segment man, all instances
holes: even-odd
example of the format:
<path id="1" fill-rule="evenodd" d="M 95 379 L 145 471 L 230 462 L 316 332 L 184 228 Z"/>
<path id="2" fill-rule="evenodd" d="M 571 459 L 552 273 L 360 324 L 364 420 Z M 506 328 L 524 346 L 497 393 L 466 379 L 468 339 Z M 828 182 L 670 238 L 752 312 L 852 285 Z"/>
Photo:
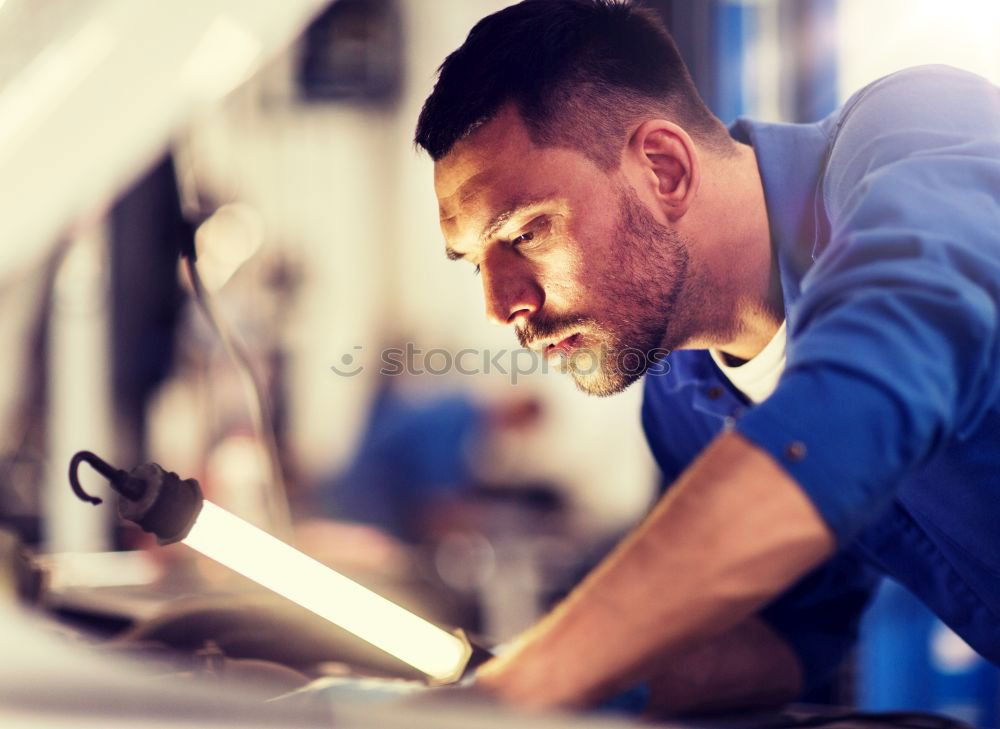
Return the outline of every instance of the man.
<path id="1" fill-rule="evenodd" d="M 642 420 L 651 447 L 671 487 L 641 525 L 556 609 L 478 673 L 478 685 L 502 699 L 529 708 L 591 705 L 640 681 L 649 687 L 651 709 L 670 712 L 787 701 L 831 674 L 854 639 L 857 622 L 880 572 L 903 582 L 982 655 L 1000 663 L 1000 217 L 1000 92 L 977 76 L 942 67 L 908 70 L 874 83 L 818 125 L 779 125 L 740 120 L 727 131 L 702 103 L 667 32 L 646 12 L 613 0 L 527 0 L 482 20 L 444 64 L 419 119 L 415 141 L 435 159 L 435 184 L 448 257 L 470 262 L 482 278 L 488 318 L 513 327 L 522 344 L 561 359 L 581 390 L 602 396 L 618 392 L 646 374 Z"/>

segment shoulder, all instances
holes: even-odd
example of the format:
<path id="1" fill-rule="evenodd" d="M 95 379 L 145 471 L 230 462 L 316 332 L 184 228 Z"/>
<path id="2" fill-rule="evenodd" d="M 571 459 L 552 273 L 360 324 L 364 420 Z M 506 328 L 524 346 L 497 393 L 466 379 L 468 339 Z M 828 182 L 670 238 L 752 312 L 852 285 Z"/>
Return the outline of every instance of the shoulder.
<path id="1" fill-rule="evenodd" d="M 855 93 L 836 115 L 824 182 L 828 201 L 844 200 L 858 182 L 873 171 L 883 169 L 901 160 L 924 156 L 929 159 L 938 151 L 953 151 L 959 156 L 983 155 L 993 157 L 1000 155 L 1000 88 L 978 75 L 943 65 L 909 68 L 879 79 Z"/>
<path id="2" fill-rule="evenodd" d="M 853 94 L 838 113 L 837 130 L 857 127 L 872 123 L 896 122 L 906 125 L 920 124 L 930 128 L 962 128 L 972 119 L 981 116 L 997 121 L 996 115 L 1000 110 L 1000 88 L 981 76 L 949 66 L 939 65 L 928 65 L 905 69 L 876 80 Z"/>

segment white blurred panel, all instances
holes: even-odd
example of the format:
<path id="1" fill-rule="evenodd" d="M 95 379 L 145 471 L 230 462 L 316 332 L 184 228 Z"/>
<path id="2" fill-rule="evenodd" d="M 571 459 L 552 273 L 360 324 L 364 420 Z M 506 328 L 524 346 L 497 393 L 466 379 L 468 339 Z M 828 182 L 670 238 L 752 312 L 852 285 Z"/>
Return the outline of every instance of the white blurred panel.
<path id="1" fill-rule="evenodd" d="M 61 22 L 54 12 L 51 35 L 24 33 L 41 4 L 9 0 L 0 9 L 0 47 L 19 48 L 0 76 L 0 196 L 5 214 L 0 217 L 0 272 L 18 268 L 37 258 L 78 216 L 107 204 L 163 150 L 171 134 L 196 111 L 228 92 L 269 55 L 292 39 L 314 13 L 327 4 L 324 0 L 284 0 L 280 3 L 233 0 L 200 0 L 196 2 L 136 2 L 132 0 L 106 0 L 67 6 L 72 22 Z"/>
<path id="2" fill-rule="evenodd" d="M 115 463 L 115 451 L 111 428 L 108 293 L 106 261 L 107 235 L 103 228 L 95 227 L 82 232 L 74 240 L 58 272 L 53 292 L 52 312 L 48 330 L 48 363 L 49 389 L 47 407 L 48 458 L 49 470 L 45 482 L 45 548 L 52 552 L 95 552 L 109 550 L 111 509 L 83 504 L 68 487 L 67 468 L 73 453 L 82 449 L 92 450 Z M 106 481 L 86 466 L 80 469 L 81 483 L 88 492 L 106 499 L 110 493 Z"/>
<path id="3" fill-rule="evenodd" d="M 996 0 L 885 0 L 840 0 L 838 8 L 838 58 L 839 70 L 838 95 L 842 101 L 863 86 L 885 75 L 907 67 L 925 64 L 947 64 L 980 74 L 996 83 L 1000 82 L 1000 3 Z"/>

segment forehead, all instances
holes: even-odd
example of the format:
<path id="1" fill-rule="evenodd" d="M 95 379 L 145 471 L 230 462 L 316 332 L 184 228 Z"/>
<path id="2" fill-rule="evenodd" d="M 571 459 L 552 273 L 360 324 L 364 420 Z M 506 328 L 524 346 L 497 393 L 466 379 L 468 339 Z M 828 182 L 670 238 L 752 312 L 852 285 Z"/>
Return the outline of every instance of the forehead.
<path id="1" fill-rule="evenodd" d="M 534 144 L 520 116 L 512 105 L 508 105 L 489 121 L 455 144 L 451 151 L 435 164 L 435 187 L 443 230 L 448 238 L 463 237 L 506 206 L 520 203 L 572 199 L 599 171 L 583 154 L 563 147 L 540 147 Z"/>
<path id="2" fill-rule="evenodd" d="M 441 210 L 442 218 L 451 217 L 472 198 L 488 193 L 490 188 L 501 184 L 539 150 L 532 142 L 528 131 L 516 110 L 508 104 L 491 119 L 472 132 L 469 136 L 458 141 L 444 158 L 435 163 L 435 190 Z"/>

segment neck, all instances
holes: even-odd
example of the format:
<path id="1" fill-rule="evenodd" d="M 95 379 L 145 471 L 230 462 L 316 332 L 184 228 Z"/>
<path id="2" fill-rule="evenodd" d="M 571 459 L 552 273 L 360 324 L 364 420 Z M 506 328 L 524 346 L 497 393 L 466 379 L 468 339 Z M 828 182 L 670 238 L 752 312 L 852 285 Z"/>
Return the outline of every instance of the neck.
<path id="1" fill-rule="evenodd" d="M 708 213 L 716 233 L 714 241 L 705 252 L 710 295 L 719 305 L 710 307 L 716 320 L 708 323 L 706 341 L 698 343 L 703 348 L 713 348 L 740 360 L 749 360 L 758 354 L 774 336 L 784 319 L 783 301 L 776 259 L 773 254 L 763 186 L 753 147 L 739 144 L 735 156 L 717 160 L 718 169 L 708 177 L 721 182 L 712 190 Z"/>

